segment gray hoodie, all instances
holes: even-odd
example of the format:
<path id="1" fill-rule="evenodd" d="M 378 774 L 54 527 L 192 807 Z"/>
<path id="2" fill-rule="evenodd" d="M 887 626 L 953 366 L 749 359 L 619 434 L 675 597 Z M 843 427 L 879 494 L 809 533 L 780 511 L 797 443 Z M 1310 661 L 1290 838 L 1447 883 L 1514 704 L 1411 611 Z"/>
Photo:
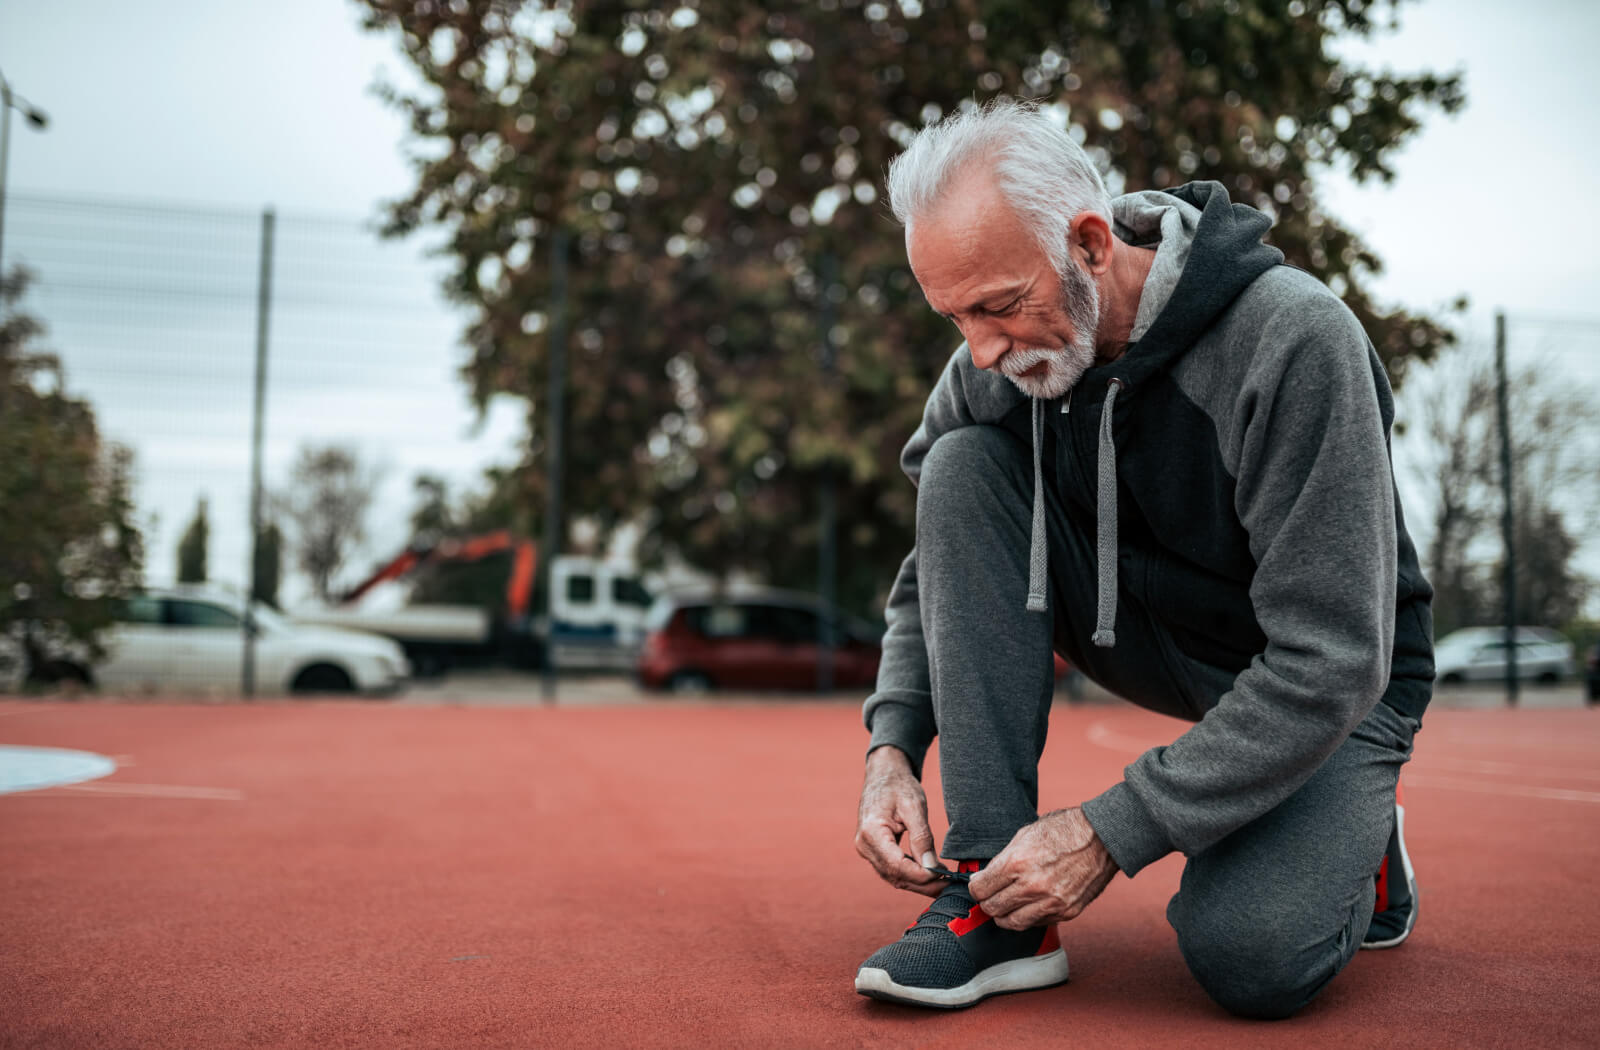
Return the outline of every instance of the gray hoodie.
<path id="1" fill-rule="evenodd" d="M 1192 856 L 1273 807 L 1305 782 L 1379 700 L 1419 720 L 1432 692 L 1431 589 L 1423 577 L 1395 493 L 1387 443 L 1394 405 L 1384 369 L 1358 321 L 1330 290 L 1260 242 L 1271 222 L 1253 209 L 1231 203 L 1219 183 L 1197 183 L 1166 192 L 1135 193 L 1113 201 L 1116 234 L 1126 242 L 1158 248 L 1126 354 L 1109 365 L 1090 369 L 1063 400 L 1033 403 L 1003 376 L 975 368 L 965 345 L 958 348 L 928 400 L 922 424 L 902 453 L 902 467 L 915 484 L 923 458 L 939 436 L 961 426 L 1003 425 L 1034 446 L 1036 483 L 1031 592 L 1016 599 L 1042 612 L 1046 564 L 1040 487 L 1054 486 L 1072 523 L 1098 539 L 1100 611 L 1093 644 L 1113 645 L 1119 567 L 1186 656 L 1233 675 L 1231 687 L 1172 745 L 1151 749 L 1126 769 L 1125 779 L 1083 807 L 1114 859 L 1130 875 L 1174 849 Z M 889 626 L 876 690 L 863 707 L 873 746 L 899 746 L 918 769 L 935 733 L 913 551 L 900 568 L 886 610 Z"/>

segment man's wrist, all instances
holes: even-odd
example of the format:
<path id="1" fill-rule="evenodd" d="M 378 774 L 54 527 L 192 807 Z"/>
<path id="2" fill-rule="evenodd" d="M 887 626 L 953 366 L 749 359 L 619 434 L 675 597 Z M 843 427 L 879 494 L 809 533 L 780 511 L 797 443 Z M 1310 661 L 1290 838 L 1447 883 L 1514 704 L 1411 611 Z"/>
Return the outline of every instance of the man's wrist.
<path id="1" fill-rule="evenodd" d="M 883 744 L 869 750 L 866 759 L 866 768 L 870 771 L 900 770 L 911 775 L 914 768 L 909 755 L 899 747 L 891 744 Z"/>

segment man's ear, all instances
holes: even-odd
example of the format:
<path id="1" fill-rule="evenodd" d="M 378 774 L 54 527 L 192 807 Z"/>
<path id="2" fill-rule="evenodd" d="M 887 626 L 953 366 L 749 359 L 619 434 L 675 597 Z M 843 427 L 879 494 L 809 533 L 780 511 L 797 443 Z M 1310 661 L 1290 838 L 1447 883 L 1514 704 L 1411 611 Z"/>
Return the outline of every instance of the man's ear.
<path id="1" fill-rule="evenodd" d="M 1093 276 L 1100 276 L 1110 268 L 1114 235 L 1107 221 L 1099 214 L 1089 211 L 1082 211 L 1074 218 L 1069 227 L 1069 249 L 1079 260 L 1086 272 Z"/>

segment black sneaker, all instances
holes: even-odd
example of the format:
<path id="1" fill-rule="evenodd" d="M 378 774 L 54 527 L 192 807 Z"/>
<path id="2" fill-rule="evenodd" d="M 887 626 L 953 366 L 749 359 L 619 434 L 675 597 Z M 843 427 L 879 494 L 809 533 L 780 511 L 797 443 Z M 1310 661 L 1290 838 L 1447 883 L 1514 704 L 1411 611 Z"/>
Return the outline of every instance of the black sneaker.
<path id="1" fill-rule="evenodd" d="M 1418 893 L 1412 864 L 1404 844 L 1404 815 L 1403 798 L 1397 785 L 1395 820 L 1385 856 L 1376 875 L 1376 899 L 1373 919 L 1361 945 L 1362 949 L 1383 949 L 1395 947 L 1405 941 L 1415 925 L 1418 907 Z"/>
<path id="2" fill-rule="evenodd" d="M 878 999 L 924 1006 L 952 1008 L 967 1007 L 990 995 L 1055 986 L 1068 980 L 1068 961 L 1054 924 L 1015 932 L 998 927 L 975 901 L 964 882 L 954 882 L 922 914 L 900 940 L 877 951 L 862 964 L 854 983 L 858 993 Z M 977 862 L 962 862 L 960 872 L 977 871 Z"/>

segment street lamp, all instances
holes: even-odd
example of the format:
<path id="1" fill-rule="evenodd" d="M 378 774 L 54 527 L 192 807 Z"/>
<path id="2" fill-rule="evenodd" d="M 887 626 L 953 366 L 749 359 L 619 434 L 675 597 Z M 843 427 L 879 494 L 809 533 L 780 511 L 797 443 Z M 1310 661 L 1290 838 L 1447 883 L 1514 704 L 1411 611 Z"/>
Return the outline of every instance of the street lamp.
<path id="1" fill-rule="evenodd" d="M 8 81 L 0 73 L 0 279 L 4 278 L 3 250 L 6 174 L 8 154 L 10 113 L 12 109 L 17 109 L 37 131 L 48 127 L 48 117 L 44 112 L 12 92 Z"/>

